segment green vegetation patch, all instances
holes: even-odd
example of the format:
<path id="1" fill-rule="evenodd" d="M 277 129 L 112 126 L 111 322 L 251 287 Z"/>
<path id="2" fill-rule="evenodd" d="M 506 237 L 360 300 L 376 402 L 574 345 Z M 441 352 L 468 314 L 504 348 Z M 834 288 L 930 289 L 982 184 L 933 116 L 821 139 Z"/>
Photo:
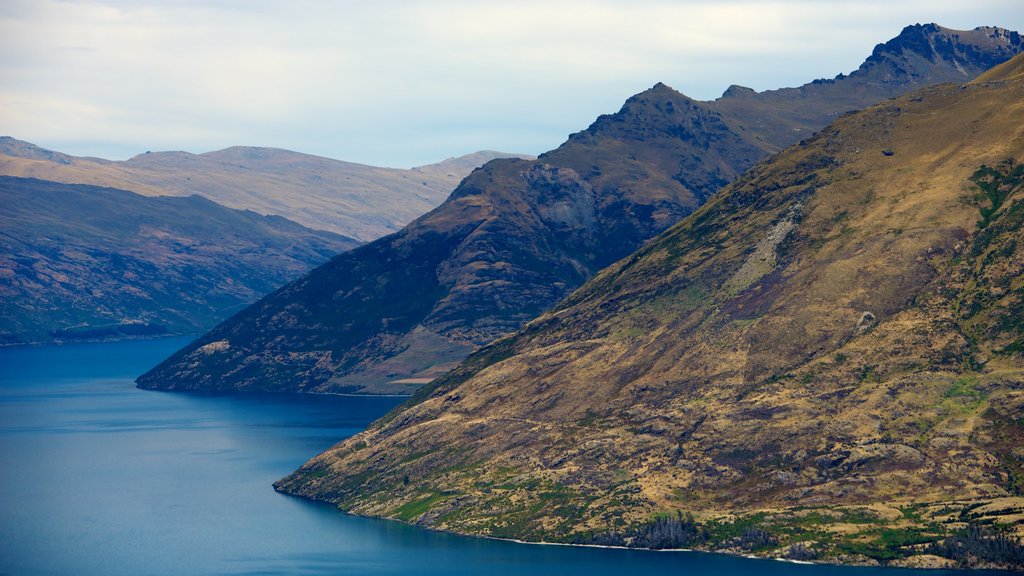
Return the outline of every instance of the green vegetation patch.
<path id="1" fill-rule="evenodd" d="M 944 393 L 940 407 L 940 412 L 944 415 L 961 415 L 970 413 L 979 409 L 987 398 L 987 394 L 977 389 L 977 381 L 975 375 L 967 375 L 957 379 Z"/>
<path id="2" fill-rule="evenodd" d="M 992 221 L 993 217 L 1003 205 L 1010 194 L 1024 182 L 1024 165 L 1016 165 L 1011 158 L 994 167 L 984 165 L 972 175 L 971 180 L 977 185 L 979 192 L 975 199 L 979 202 L 979 211 L 982 219 L 977 223 L 980 229 L 986 228 Z M 982 205 L 985 201 L 988 205 Z"/>
<path id="3" fill-rule="evenodd" d="M 452 498 L 452 495 L 440 493 L 430 493 L 427 496 L 410 501 L 400 506 L 391 512 L 390 515 L 400 520 L 410 522 L 418 518 L 439 503 Z"/>
<path id="4" fill-rule="evenodd" d="M 905 528 L 881 528 L 859 533 L 852 537 L 837 539 L 834 544 L 836 552 L 840 554 L 861 555 L 880 561 L 888 561 L 908 556 L 916 553 L 915 546 L 936 542 L 944 533 L 931 527 L 907 527 Z"/>

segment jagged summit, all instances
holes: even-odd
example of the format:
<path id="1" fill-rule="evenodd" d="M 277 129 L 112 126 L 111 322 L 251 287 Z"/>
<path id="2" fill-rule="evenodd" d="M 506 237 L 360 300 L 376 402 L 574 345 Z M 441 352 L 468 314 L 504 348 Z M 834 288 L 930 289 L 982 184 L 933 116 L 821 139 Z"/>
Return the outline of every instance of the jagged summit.
<path id="1" fill-rule="evenodd" d="M 722 98 L 739 98 L 752 96 L 756 96 L 757 93 L 754 89 L 747 87 L 734 84 L 728 87 L 722 94 Z"/>
<path id="2" fill-rule="evenodd" d="M 882 80 L 890 81 L 902 75 L 918 78 L 933 78 L 937 81 L 968 80 L 976 76 L 980 70 L 988 69 L 1008 59 L 1024 48 L 1024 39 L 1017 32 L 995 27 L 979 27 L 972 30 L 963 31 L 950 29 L 932 23 L 906 26 L 898 36 L 885 43 L 877 45 L 861 67 L 849 75 L 853 77 L 880 75 Z"/>
<path id="3" fill-rule="evenodd" d="M 732 87 L 706 107 L 721 113 L 729 121 L 732 128 L 756 142 L 767 152 L 773 153 L 788 145 L 802 140 L 842 114 L 927 85 L 945 82 L 966 82 L 997 64 L 1007 60 L 1024 49 L 1024 39 L 1016 32 L 994 27 L 983 27 L 964 31 L 948 29 L 934 24 L 918 25 L 905 27 L 900 35 L 875 47 L 871 54 L 857 70 L 828 79 L 817 80 L 799 87 L 756 92 Z"/>

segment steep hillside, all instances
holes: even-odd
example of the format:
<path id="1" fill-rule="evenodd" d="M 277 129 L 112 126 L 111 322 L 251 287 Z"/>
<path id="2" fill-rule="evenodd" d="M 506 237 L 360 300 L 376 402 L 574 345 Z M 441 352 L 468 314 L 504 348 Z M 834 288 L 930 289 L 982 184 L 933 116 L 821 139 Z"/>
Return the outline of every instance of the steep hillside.
<path id="1" fill-rule="evenodd" d="M 8 137 L 0 137 L 0 174 L 124 189 L 148 196 L 186 196 L 198 194 L 231 208 L 254 210 L 260 214 L 284 216 L 306 226 L 369 241 L 397 230 L 413 219 L 440 204 L 467 174 L 492 159 L 513 156 L 497 152 L 480 152 L 409 170 L 373 167 L 272 148 L 236 147 L 209 153 L 165 152 L 145 153 L 123 162 L 77 157 L 51 151 Z"/>
<path id="2" fill-rule="evenodd" d="M 267 217 L 248 211 L 231 210 L 201 197 L 146 197 L 120 190 L 0 176 L 0 344 L 202 331 L 282 284 L 297 277 L 336 254 L 358 245 L 355 240 L 327 232 L 308 229 L 281 217 Z"/>
<path id="3" fill-rule="evenodd" d="M 851 562 L 1024 567 L 1024 322 L 1024 55 L 977 83 L 932 87 L 845 117 L 745 174 L 680 224 L 596 276 L 554 309 L 515 334 L 485 348 L 374 426 L 328 450 L 276 485 L 282 491 L 332 503 L 353 513 L 390 517 L 457 532 L 527 539 L 659 547 L 698 547 Z"/>
<path id="4" fill-rule="evenodd" d="M 769 153 L 791 143 L 796 126 L 824 126 L 830 117 L 936 78 L 965 78 L 1021 50 L 1022 40 L 1018 34 L 992 28 L 959 33 L 932 25 L 908 27 L 897 39 L 879 47 L 860 72 L 836 81 L 830 90 L 817 90 L 817 82 L 799 89 L 725 97 L 712 103 L 694 101 L 662 84 L 628 99 L 618 113 L 603 116 L 558 148 L 531 162 L 493 161 L 466 179 L 445 204 L 399 233 L 336 260 L 228 322 L 167 360 L 138 381 L 144 388 L 282 390 L 406 393 L 448 370 L 476 348 L 514 330 L 550 307 L 596 272 L 687 215 L 713 193 Z M 932 45 L 952 46 L 955 60 L 936 57 Z M 767 122 L 759 127 L 747 121 L 747 110 L 758 110 Z M 213 343 L 221 353 L 207 353 Z"/>
<path id="5" fill-rule="evenodd" d="M 406 392 L 445 371 L 478 347 L 515 329 L 554 304 L 597 271 L 624 256 L 686 215 L 733 173 L 718 177 L 741 152 L 756 158 L 756 152 L 729 133 L 717 116 L 693 114 L 694 102 L 661 84 L 630 99 L 618 114 L 602 118 L 558 149 L 535 160 L 494 160 L 467 177 L 444 204 L 397 233 L 341 256 L 222 324 L 139 379 L 140 386 L 182 389 L 224 388 L 268 390 Z M 699 164 L 699 179 L 692 185 L 677 175 L 680 157 Z M 692 152 L 708 149 L 699 159 Z"/>

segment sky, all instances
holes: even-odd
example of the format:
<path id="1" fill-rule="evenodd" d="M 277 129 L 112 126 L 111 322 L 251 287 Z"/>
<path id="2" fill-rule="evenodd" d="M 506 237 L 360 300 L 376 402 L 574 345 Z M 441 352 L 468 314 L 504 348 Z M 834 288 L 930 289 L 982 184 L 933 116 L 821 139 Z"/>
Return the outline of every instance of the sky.
<path id="1" fill-rule="evenodd" d="M 934 22 L 957 30 L 992 24 L 1024 32 L 1024 3 L 1019 0 L 869 0 L 855 3 L 835 0 L 536 0 L 501 1 L 479 0 L 152 0 L 0 0 L 0 133 L 69 154 L 121 160 L 146 151 L 179 150 L 200 153 L 236 145 L 269 146 L 378 166 L 412 167 L 483 149 L 535 154 L 557 147 L 569 134 L 586 128 L 599 114 L 616 112 L 626 98 L 661 81 L 695 99 L 715 99 L 732 83 L 763 90 L 797 85 L 855 70 L 877 44 L 894 37 L 908 24 Z"/>

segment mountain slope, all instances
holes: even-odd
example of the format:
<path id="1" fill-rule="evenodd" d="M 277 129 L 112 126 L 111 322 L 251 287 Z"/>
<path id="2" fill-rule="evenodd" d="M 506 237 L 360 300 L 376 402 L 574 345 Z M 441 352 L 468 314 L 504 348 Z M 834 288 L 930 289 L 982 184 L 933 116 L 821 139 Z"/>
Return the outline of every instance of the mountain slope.
<path id="1" fill-rule="evenodd" d="M 1024 55 L 976 84 L 934 86 L 842 118 L 813 137 L 758 165 L 674 228 L 596 276 L 549 313 L 481 351 L 374 426 L 328 450 L 276 485 L 282 491 L 332 503 L 350 512 L 391 517 L 457 532 L 527 539 L 729 549 L 802 558 L 825 557 L 848 562 L 893 561 L 1024 567 L 1024 451 L 1024 164 Z"/>
<path id="2" fill-rule="evenodd" d="M 694 106 L 692 101 L 661 84 L 631 99 L 617 115 L 605 117 L 555 151 L 534 160 L 494 160 L 467 177 L 446 202 L 401 231 L 339 257 L 232 318 L 139 379 L 142 387 L 266 389 L 333 391 L 409 392 L 408 382 L 386 383 L 401 376 L 443 373 L 477 347 L 515 329 L 555 303 L 597 271 L 625 255 L 696 208 L 719 183 L 702 180 L 691 188 L 667 171 L 693 150 L 693 139 L 680 138 L 696 122 L 703 122 L 700 132 L 720 134 L 700 160 L 702 174 L 714 174 L 729 163 L 722 156 L 754 151 L 728 133 L 718 117 L 673 113 Z M 204 352 L 217 342 L 217 354 Z"/>
<path id="3" fill-rule="evenodd" d="M 202 331 L 283 283 L 292 280 L 333 255 L 359 245 L 355 240 L 327 232 L 308 229 L 281 217 L 229 209 L 201 197 L 146 197 L 120 190 L 0 176 L 0 343 L 14 343 Z"/>
<path id="4" fill-rule="evenodd" d="M 227 322 L 138 379 L 141 386 L 158 388 L 331 391 L 404 393 L 446 371 L 476 348 L 514 330 L 554 304 L 595 273 L 687 215 L 712 194 L 770 152 L 792 142 L 794 125 L 819 127 L 857 102 L 863 106 L 936 77 L 958 77 L 981 71 L 980 64 L 1008 58 L 1024 45 L 1018 34 L 994 29 L 959 32 L 917 25 L 877 50 L 863 72 L 835 81 L 835 88 L 822 91 L 810 85 L 801 89 L 726 97 L 711 103 L 697 102 L 661 84 L 629 99 L 616 114 L 601 116 L 588 128 L 534 161 L 493 161 L 468 177 L 442 206 L 395 235 L 337 260 Z M 963 57 L 954 62 L 915 52 L 922 36 L 938 43 L 948 41 Z M 752 109 L 773 122 L 758 128 L 737 111 Z M 222 352 L 208 355 L 204 346 L 217 342 Z M 896 66 L 909 58 L 915 65 Z"/>
<path id="5" fill-rule="evenodd" d="M 437 206 L 472 169 L 494 158 L 514 156 L 497 152 L 480 152 L 409 170 L 373 167 L 272 148 L 237 147 L 201 154 L 182 152 L 158 152 L 141 154 L 123 162 L 75 157 L 51 151 L 8 137 L 0 137 L 0 174 L 124 189 L 148 196 L 185 196 L 199 194 L 228 207 L 253 210 L 262 214 L 284 216 L 308 227 L 330 231 L 364 241 L 369 241 L 399 229 L 414 218 Z"/>

